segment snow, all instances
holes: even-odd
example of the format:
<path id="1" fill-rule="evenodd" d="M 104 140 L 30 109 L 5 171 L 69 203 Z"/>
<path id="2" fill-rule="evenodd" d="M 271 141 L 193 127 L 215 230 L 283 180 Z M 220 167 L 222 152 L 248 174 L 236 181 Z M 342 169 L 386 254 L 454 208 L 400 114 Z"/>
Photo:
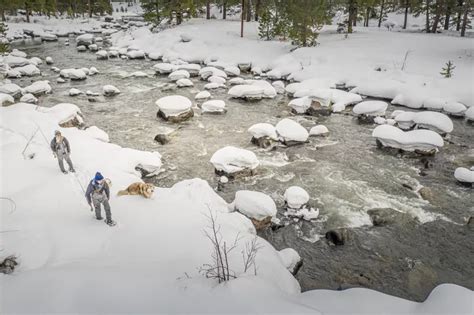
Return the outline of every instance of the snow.
<path id="1" fill-rule="evenodd" d="M 406 151 L 413 151 L 417 150 L 426 151 L 437 150 L 444 145 L 444 142 L 440 135 L 433 131 L 429 130 L 414 130 L 405 132 L 396 127 L 388 125 L 383 125 L 376 127 L 373 131 L 372 136 L 378 139 L 385 146 L 402 149 Z"/>
<path id="2" fill-rule="evenodd" d="M 177 80 L 176 83 L 178 87 L 192 87 L 194 85 L 192 81 L 186 78 L 184 78 Z"/>
<path id="3" fill-rule="evenodd" d="M 121 93 L 119 89 L 112 85 L 106 85 L 104 86 L 103 87 L 103 94 L 106 96 L 112 96 L 117 95 Z"/>
<path id="4" fill-rule="evenodd" d="M 216 83 L 214 82 L 212 83 L 208 83 L 204 85 L 204 89 L 209 90 L 211 90 L 221 88 L 225 88 L 225 85 L 220 83 Z"/>
<path id="5" fill-rule="evenodd" d="M 257 168 L 260 164 L 255 154 L 251 151 L 231 146 L 227 146 L 220 149 L 213 154 L 210 160 L 216 170 L 224 172 L 228 174 L 232 174 L 238 172 L 248 169 L 253 170 Z"/>
<path id="6" fill-rule="evenodd" d="M 298 186 L 292 186 L 288 188 L 287 188 L 284 194 L 284 199 L 287 204 L 289 208 L 295 209 L 299 209 L 306 205 L 308 203 L 310 198 L 308 193 L 302 188 Z"/>
<path id="7" fill-rule="evenodd" d="M 228 92 L 228 96 L 229 95 L 234 98 L 252 99 L 273 98 L 277 95 L 275 88 L 268 82 L 263 80 L 244 80 L 245 84 L 233 86 Z"/>
<path id="8" fill-rule="evenodd" d="M 192 106 L 192 102 L 186 97 L 179 95 L 173 95 L 169 96 L 163 97 L 157 100 L 156 104 L 161 112 L 163 112 L 166 117 L 178 116 L 178 115 L 186 112 L 190 110 Z"/>
<path id="9" fill-rule="evenodd" d="M 76 96 L 84 93 L 80 90 L 76 88 L 71 88 L 69 91 L 69 96 Z"/>
<path id="10" fill-rule="evenodd" d="M 294 99 L 289 102 L 288 106 L 290 106 L 295 112 L 299 114 L 303 114 L 311 107 L 312 101 L 308 96 L 304 96 L 306 97 L 298 98 Z"/>
<path id="11" fill-rule="evenodd" d="M 459 181 L 465 183 L 474 183 L 474 168 L 468 169 L 463 167 L 459 167 L 455 170 L 454 175 L 454 177 Z"/>
<path id="12" fill-rule="evenodd" d="M 474 121 L 474 106 L 466 110 L 465 115 L 468 120 L 473 121 Z"/>
<path id="13" fill-rule="evenodd" d="M 272 125 L 268 123 L 259 123 L 252 125 L 248 130 L 248 131 L 254 138 L 258 139 L 264 137 L 269 137 L 269 138 L 274 140 L 278 140 L 278 136 L 276 130 L 276 128 Z"/>
<path id="14" fill-rule="evenodd" d="M 72 80 L 83 80 L 87 78 L 87 76 L 85 72 L 83 70 L 79 69 L 75 69 L 69 68 L 71 69 L 64 69 L 60 71 L 60 76 L 64 78 L 69 78 Z"/>
<path id="15" fill-rule="evenodd" d="M 202 91 L 200 92 L 195 95 L 195 99 L 198 100 L 207 99 L 211 97 L 211 95 L 209 91 Z"/>
<path id="16" fill-rule="evenodd" d="M 229 84 L 232 85 L 241 85 L 245 83 L 245 80 L 243 78 L 237 77 L 235 78 L 233 78 L 228 81 Z"/>
<path id="17" fill-rule="evenodd" d="M 11 69 L 11 68 L 6 71 L 5 76 L 8 78 L 21 78 L 22 75 L 21 72 L 15 69 Z"/>
<path id="18" fill-rule="evenodd" d="M 214 67 L 205 67 L 201 69 L 200 68 L 199 75 L 203 80 L 207 80 L 208 78 L 212 76 L 216 76 L 221 77 L 227 79 L 227 74 L 223 71 Z"/>
<path id="19" fill-rule="evenodd" d="M 271 83 L 273 84 L 272 85 L 275 89 L 278 94 L 284 94 L 285 92 L 285 83 L 282 81 L 275 81 Z"/>
<path id="20" fill-rule="evenodd" d="M 271 197 L 261 192 L 245 190 L 240 190 L 235 193 L 235 199 L 232 205 L 235 211 L 238 211 L 248 217 L 260 221 L 268 217 L 274 217 L 277 212 L 276 204 Z"/>
<path id="21" fill-rule="evenodd" d="M 167 63 L 159 63 L 155 65 L 152 68 L 160 74 L 168 74 L 176 70 L 177 70 L 177 66 L 173 64 Z"/>
<path id="22" fill-rule="evenodd" d="M 330 132 L 329 131 L 327 127 L 323 125 L 318 125 L 311 128 L 309 134 L 311 136 L 315 136 L 326 135 Z"/>
<path id="23" fill-rule="evenodd" d="M 110 142 L 109 137 L 107 133 L 101 129 L 95 126 L 92 126 L 85 129 L 85 134 L 95 139 L 105 142 Z"/>
<path id="24" fill-rule="evenodd" d="M 222 100 L 210 100 L 205 102 L 201 105 L 202 111 L 202 113 L 222 113 L 226 111 L 225 106 L 225 102 Z"/>
<path id="25" fill-rule="evenodd" d="M 172 81 L 177 81 L 181 79 L 188 79 L 190 76 L 189 72 L 185 70 L 177 70 L 169 74 L 168 78 Z"/>
<path id="26" fill-rule="evenodd" d="M 286 118 L 279 121 L 275 127 L 276 131 L 280 138 L 285 142 L 293 142 L 291 141 L 300 142 L 304 142 L 308 140 L 309 135 L 306 129 L 298 123 L 290 119 Z"/>
<path id="27" fill-rule="evenodd" d="M 465 111 L 467 110 L 466 106 L 464 104 L 457 102 L 451 102 L 453 101 L 449 102 L 443 107 L 443 111 L 450 115 L 455 116 L 463 116 Z"/>
<path id="28" fill-rule="evenodd" d="M 34 65 L 30 64 L 25 66 L 15 68 L 16 71 L 21 72 L 19 73 L 23 76 L 31 76 L 40 75 L 41 73 L 39 69 Z"/>
<path id="29" fill-rule="evenodd" d="M 28 57 L 26 56 L 28 55 L 24 52 L 17 49 L 12 49 L 12 51 L 10 53 L 11 56 L 19 57 L 24 58 Z"/>
<path id="30" fill-rule="evenodd" d="M 20 57 L 16 56 L 10 54 L 4 57 L 1 57 L 0 55 L 0 62 L 3 63 L 4 63 L 13 68 L 16 67 L 26 66 L 27 65 L 31 62 L 24 57 Z"/>
<path id="31" fill-rule="evenodd" d="M 54 63 L 53 59 L 51 58 L 53 57 L 48 56 L 45 58 L 46 64 L 50 65 Z"/>
<path id="32" fill-rule="evenodd" d="M 11 95 L 3 93 L 0 93 L 0 106 L 4 106 L 12 104 L 16 101 L 14 99 Z"/>
<path id="33" fill-rule="evenodd" d="M 292 248 L 287 248 L 280 250 L 278 253 L 283 263 L 283 264 L 290 272 L 294 270 L 297 265 L 301 260 L 301 258 L 297 251 Z"/>
<path id="34" fill-rule="evenodd" d="M 222 78 L 223 77 L 215 76 L 214 75 L 212 76 L 207 79 L 208 82 L 213 83 L 221 84 L 222 85 L 226 83 L 226 79 Z"/>
<path id="35" fill-rule="evenodd" d="M 385 115 L 385 112 L 388 106 L 389 105 L 385 102 L 381 101 L 365 101 L 355 105 L 353 109 L 353 112 L 358 115 L 378 116 L 382 116 Z"/>
<path id="36" fill-rule="evenodd" d="M 188 71 L 191 76 L 196 76 L 198 75 L 200 70 L 201 70 L 201 66 L 198 64 L 183 64 L 181 65 L 177 65 L 177 69 L 180 70 L 184 70 Z"/>
<path id="37" fill-rule="evenodd" d="M 106 50 L 100 50 L 95 53 L 97 57 L 97 59 L 101 60 L 108 59 L 108 55 L 109 56 Z"/>
<path id="38" fill-rule="evenodd" d="M 38 103 L 38 99 L 32 94 L 30 93 L 26 93 L 28 94 L 24 94 L 20 99 L 20 102 L 25 103 L 29 103 L 34 104 Z"/>
<path id="39" fill-rule="evenodd" d="M 401 129 L 410 129 L 416 125 L 419 127 L 424 128 L 433 129 L 434 131 L 438 131 L 442 133 L 449 133 L 453 131 L 453 123 L 449 117 L 444 114 L 438 112 L 426 111 L 421 112 L 405 112 L 395 116 L 395 120 Z"/>
<path id="40" fill-rule="evenodd" d="M 130 50 L 132 51 L 128 51 L 126 55 L 127 55 L 128 58 L 133 59 L 141 59 L 145 58 L 145 52 L 142 50 Z"/>
<path id="41" fill-rule="evenodd" d="M 8 94 L 14 97 L 16 97 L 20 95 L 21 93 L 21 88 L 17 85 L 13 83 L 5 83 L 7 84 L 0 85 L 0 93 Z"/>
<path id="42" fill-rule="evenodd" d="M 231 65 L 224 67 L 224 72 L 229 76 L 239 76 L 240 74 L 240 70 L 237 66 Z"/>
<path id="43" fill-rule="evenodd" d="M 24 89 L 26 93 L 30 93 L 34 95 L 47 94 L 51 93 L 52 89 L 50 85 L 49 86 L 49 81 L 45 80 L 41 80 L 43 81 L 37 81 L 28 86 Z"/>

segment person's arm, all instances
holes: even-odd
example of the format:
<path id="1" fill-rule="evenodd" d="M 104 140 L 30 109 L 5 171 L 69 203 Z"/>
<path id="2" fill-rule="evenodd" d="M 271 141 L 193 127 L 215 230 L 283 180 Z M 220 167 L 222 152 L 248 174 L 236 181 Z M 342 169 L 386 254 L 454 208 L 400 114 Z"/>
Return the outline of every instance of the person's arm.
<path id="1" fill-rule="evenodd" d="M 106 195 L 107 195 L 107 199 L 110 199 L 110 191 L 108 183 L 105 183 L 104 187 Z"/>
<path id="2" fill-rule="evenodd" d="M 55 142 L 55 138 L 54 138 L 51 140 L 50 147 L 53 152 L 55 152 L 55 145 L 56 147 Z"/>
<path id="3" fill-rule="evenodd" d="M 64 137 L 64 140 L 67 152 L 70 154 L 71 152 L 69 142 L 67 139 L 67 138 Z"/>
<path id="4" fill-rule="evenodd" d="M 85 196 L 89 205 L 91 204 L 91 196 L 93 189 L 91 181 L 88 186 L 86 191 Z"/>

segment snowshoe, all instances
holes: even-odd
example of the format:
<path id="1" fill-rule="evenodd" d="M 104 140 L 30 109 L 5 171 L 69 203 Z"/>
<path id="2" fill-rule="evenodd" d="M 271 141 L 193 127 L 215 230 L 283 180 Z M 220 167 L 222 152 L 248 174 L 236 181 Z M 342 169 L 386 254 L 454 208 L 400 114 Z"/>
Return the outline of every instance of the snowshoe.
<path id="1" fill-rule="evenodd" d="M 116 222 L 112 220 L 104 220 L 105 223 L 110 226 L 115 226 L 116 224 Z"/>

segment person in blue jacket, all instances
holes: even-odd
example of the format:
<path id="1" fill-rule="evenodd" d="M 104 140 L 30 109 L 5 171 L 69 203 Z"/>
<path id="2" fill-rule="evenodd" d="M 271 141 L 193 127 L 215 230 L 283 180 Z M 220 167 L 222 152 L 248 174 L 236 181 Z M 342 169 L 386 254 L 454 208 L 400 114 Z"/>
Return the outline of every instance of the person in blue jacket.
<path id="1" fill-rule="evenodd" d="M 105 222 L 109 225 L 114 225 L 114 221 L 112 220 L 110 204 L 109 205 L 110 194 L 110 190 L 108 185 L 101 173 L 97 172 L 94 177 L 90 182 L 87 188 L 85 195 L 88 203 L 92 208 L 92 204 L 94 207 L 97 220 L 102 220 L 101 211 L 101 205 L 103 205 L 105 212 L 106 218 Z"/>

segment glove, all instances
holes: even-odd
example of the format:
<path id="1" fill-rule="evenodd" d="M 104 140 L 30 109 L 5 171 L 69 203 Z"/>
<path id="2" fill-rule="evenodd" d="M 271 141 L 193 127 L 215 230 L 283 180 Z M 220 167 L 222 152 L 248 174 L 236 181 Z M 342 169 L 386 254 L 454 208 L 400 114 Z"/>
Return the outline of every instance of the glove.
<path id="1" fill-rule="evenodd" d="M 55 153 L 53 153 L 54 158 L 57 158 L 57 154 Z"/>

